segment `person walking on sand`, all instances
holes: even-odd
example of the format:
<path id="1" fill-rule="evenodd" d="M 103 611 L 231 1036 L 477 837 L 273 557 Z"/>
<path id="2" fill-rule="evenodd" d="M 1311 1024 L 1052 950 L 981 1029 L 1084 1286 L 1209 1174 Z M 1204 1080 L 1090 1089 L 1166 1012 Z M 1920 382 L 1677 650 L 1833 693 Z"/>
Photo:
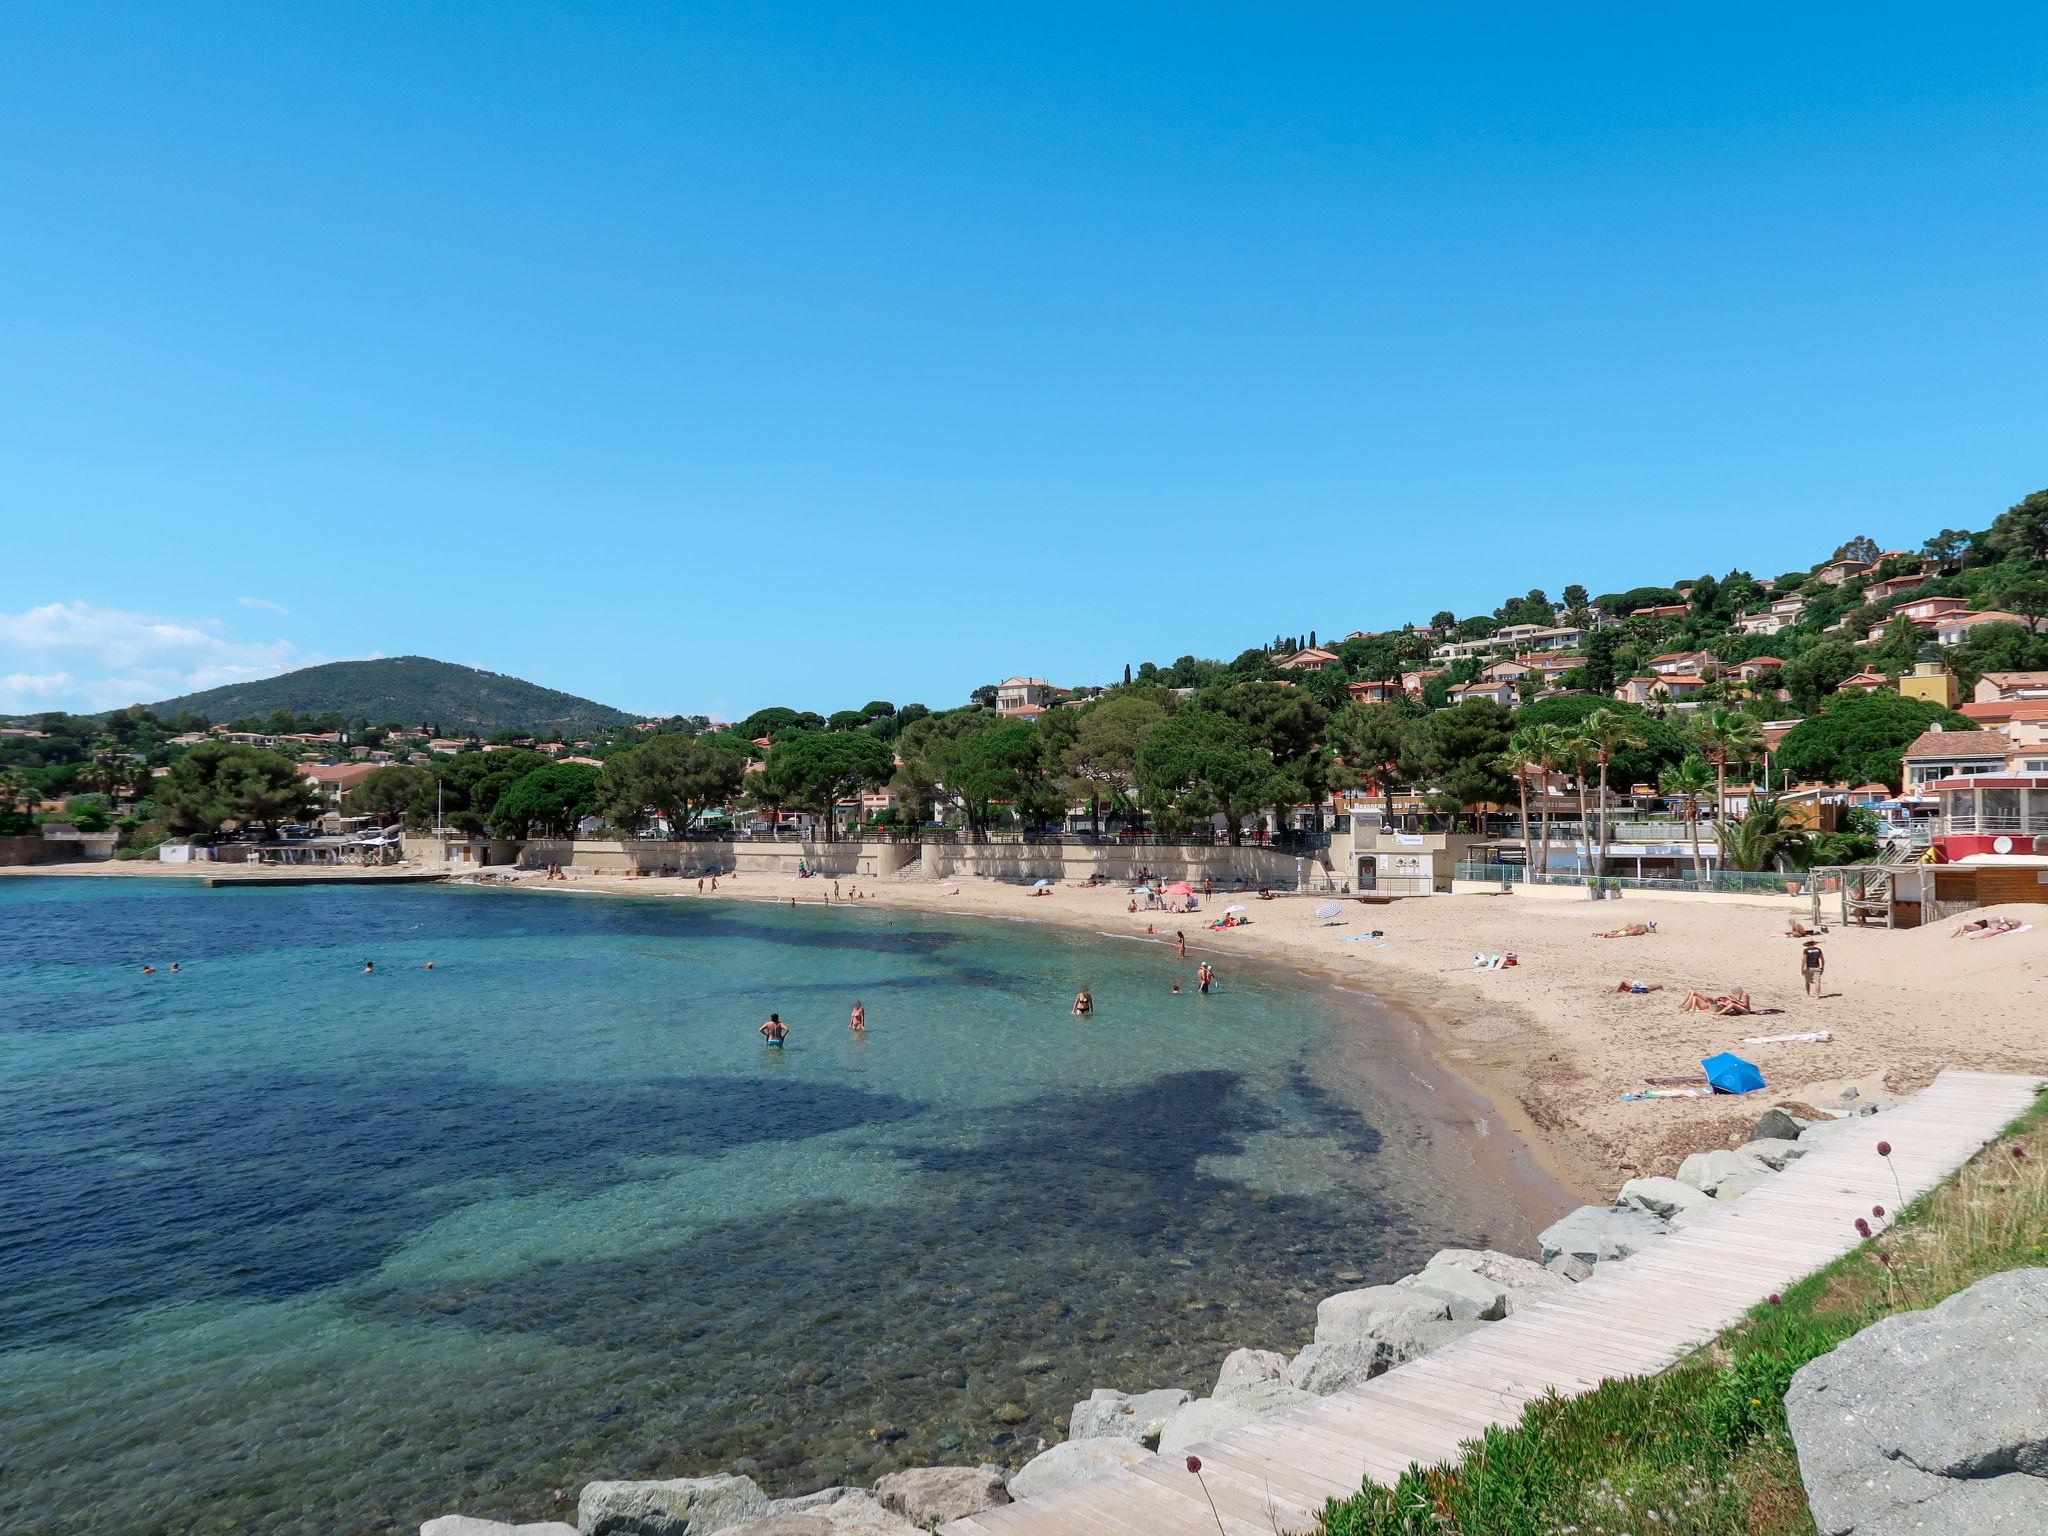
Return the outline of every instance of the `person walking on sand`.
<path id="1" fill-rule="evenodd" d="M 865 1011 L 862 1003 L 857 999 L 852 1008 L 850 1020 L 850 1029 L 855 1034 L 862 1034 L 866 1033 Z"/>
<path id="2" fill-rule="evenodd" d="M 1809 937 L 1802 949 L 1800 963 L 1802 977 L 1806 994 L 1818 998 L 1824 996 L 1822 989 L 1822 980 L 1825 970 L 1825 957 L 1820 945 Z"/>
<path id="3" fill-rule="evenodd" d="M 771 1012 L 769 1019 L 759 1027 L 758 1032 L 770 1046 L 781 1047 L 789 1035 L 789 1027 L 780 1020 L 779 1013 Z"/>

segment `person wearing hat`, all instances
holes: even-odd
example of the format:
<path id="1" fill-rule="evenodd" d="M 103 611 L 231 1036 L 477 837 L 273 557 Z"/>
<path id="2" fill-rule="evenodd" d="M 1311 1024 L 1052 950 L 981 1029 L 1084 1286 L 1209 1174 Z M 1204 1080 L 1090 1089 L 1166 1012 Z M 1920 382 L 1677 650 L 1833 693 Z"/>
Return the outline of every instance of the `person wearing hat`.
<path id="1" fill-rule="evenodd" d="M 1822 979 L 1825 969 L 1825 957 L 1817 940 L 1810 937 L 1805 940 L 1801 954 L 1800 967 L 1805 989 L 1808 995 L 1818 997 L 1822 995 L 1821 989 Z"/>

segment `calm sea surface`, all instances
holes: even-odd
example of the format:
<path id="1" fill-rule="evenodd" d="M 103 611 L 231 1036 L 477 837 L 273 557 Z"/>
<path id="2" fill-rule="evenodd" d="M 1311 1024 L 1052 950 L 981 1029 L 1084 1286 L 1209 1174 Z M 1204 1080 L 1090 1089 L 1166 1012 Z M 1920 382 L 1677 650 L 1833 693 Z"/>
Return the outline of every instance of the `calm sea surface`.
<path id="1" fill-rule="evenodd" d="M 1514 1241 L 1522 1215 L 1469 1169 L 1468 1151 L 1374 1044 L 1368 1003 L 1227 968 L 1219 996 L 1168 995 L 1193 969 L 1160 947 L 969 919 L 423 887 L 209 890 L 182 881 L 0 880 L 0 1532 L 31 1534 L 408 1532 L 437 1512 L 544 1518 L 550 1492 L 593 1478 L 745 1470 L 782 1495 L 922 1461 L 1022 1461 L 1092 1385 L 1205 1387 L 1229 1348 L 1304 1343 L 1319 1295 L 1417 1265 L 1438 1245 Z M 772 1007 L 794 1024 L 787 1050 L 765 1049 L 753 1029 Z M 1092 1023 L 1066 1014 L 1081 984 L 1099 1000 Z M 865 1041 L 845 1028 L 855 997 L 869 1009 Z"/>

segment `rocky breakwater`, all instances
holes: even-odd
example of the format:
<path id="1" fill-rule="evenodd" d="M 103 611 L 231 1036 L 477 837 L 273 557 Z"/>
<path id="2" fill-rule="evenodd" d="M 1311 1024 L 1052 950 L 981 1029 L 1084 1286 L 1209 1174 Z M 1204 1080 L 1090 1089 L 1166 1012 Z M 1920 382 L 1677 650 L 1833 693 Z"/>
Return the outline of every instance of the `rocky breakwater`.
<path id="1" fill-rule="evenodd" d="M 1314 1337 L 1294 1355 L 1246 1347 L 1229 1353 L 1205 1395 L 1182 1388 L 1096 1388 L 1070 1411 L 1067 1440 L 1043 1450 L 1014 1472 L 995 1466 L 914 1468 L 887 1475 L 871 1489 L 829 1487 L 799 1497 L 772 1499 L 748 1477 L 732 1475 L 587 1484 L 578 1503 L 575 1536 L 909 1536 L 990 1507 L 1084 1483 L 1156 1452 L 1181 1452 L 1254 1421 L 1360 1384 L 1572 1286 L 1742 1197 L 1789 1164 L 1847 1130 L 1853 1121 L 1890 1106 L 1849 1091 L 1824 1108 L 1785 1105 L 1768 1110 L 1740 1146 L 1689 1155 L 1671 1175 L 1630 1179 L 1610 1205 L 1579 1207 L 1540 1233 L 1537 1260 L 1490 1250 L 1442 1249 L 1422 1270 L 1393 1282 L 1335 1293 L 1318 1303 Z M 422 1536 L 567 1536 L 564 1524 L 514 1525 L 450 1515 L 422 1526 Z"/>

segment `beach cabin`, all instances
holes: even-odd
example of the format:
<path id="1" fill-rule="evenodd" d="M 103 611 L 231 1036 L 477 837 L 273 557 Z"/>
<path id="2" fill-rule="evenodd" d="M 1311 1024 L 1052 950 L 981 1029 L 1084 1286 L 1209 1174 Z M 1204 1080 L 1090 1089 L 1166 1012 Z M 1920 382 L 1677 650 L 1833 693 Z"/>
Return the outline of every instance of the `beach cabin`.
<path id="1" fill-rule="evenodd" d="M 1350 818 L 1348 854 L 1343 842 L 1333 837 L 1331 852 L 1334 867 L 1348 869 L 1353 891 L 1361 895 L 1420 896 L 1451 892 L 1455 867 L 1481 839 L 1477 835 L 1426 831 L 1404 831 L 1386 827 L 1362 810 Z"/>

